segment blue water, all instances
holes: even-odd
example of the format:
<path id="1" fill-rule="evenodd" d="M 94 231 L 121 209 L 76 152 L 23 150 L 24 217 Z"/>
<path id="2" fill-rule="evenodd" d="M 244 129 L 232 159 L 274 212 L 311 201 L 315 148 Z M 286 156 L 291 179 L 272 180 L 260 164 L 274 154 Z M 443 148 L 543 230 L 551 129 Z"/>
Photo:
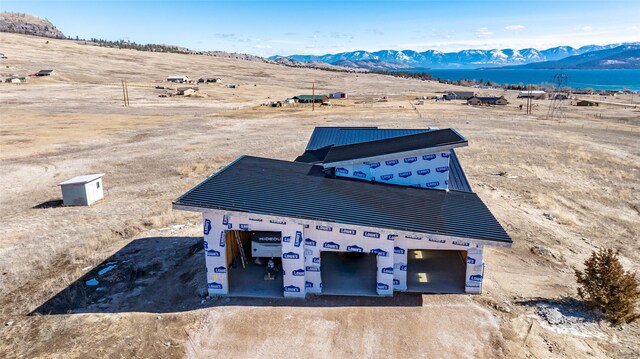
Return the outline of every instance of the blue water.
<path id="1" fill-rule="evenodd" d="M 572 88 L 589 88 L 601 90 L 619 90 L 628 89 L 634 91 L 640 91 L 640 70 L 557 70 L 535 69 L 482 69 L 413 69 L 412 72 L 419 72 L 424 71 L 430 73 L 434 79 L 440 78 L 452 81 L 465 79 L 470 80 L 478 80 L 489 81 L 500 84 L 520 84 L 551 85 L 555 74 L 561 73 L 568 76 L 568 86 Z"/>

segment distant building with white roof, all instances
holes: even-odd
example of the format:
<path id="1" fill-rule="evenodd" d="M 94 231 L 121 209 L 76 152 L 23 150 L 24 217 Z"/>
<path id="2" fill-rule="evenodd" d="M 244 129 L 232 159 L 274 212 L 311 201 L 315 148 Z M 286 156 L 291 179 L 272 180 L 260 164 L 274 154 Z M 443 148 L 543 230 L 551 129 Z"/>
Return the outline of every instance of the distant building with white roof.
<path id="1" fill-rule="evenodd" d="M 63 197 L 63 204 L 66 206 L 88 206 L 104 197 L 102 179 L 105 174 L 103 173 L 79 176 L 60 183 Z"/>

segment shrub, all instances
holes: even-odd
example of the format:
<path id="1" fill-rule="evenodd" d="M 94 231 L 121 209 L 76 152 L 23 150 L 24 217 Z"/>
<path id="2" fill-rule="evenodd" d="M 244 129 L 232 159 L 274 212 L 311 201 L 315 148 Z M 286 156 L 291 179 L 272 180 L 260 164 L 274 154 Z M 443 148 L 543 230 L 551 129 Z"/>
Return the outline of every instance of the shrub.
<path id="1" fill-rule="evenodd" d="M 636 302 L 640 296 L 640 291 L 634 273 L 626 272 L 619 261 L 617 251 L 605 248 L 593 252 L 591 256 L 584 262 L 585 268 L 584 272 L 575 269 L 575 274 L 579 285 L 578 292 L 579 297 L 584 300 L 593 308 L 600 310 L 604 316 L 616 324 L 628 323 L 640 317 L 635 311 Z"/>

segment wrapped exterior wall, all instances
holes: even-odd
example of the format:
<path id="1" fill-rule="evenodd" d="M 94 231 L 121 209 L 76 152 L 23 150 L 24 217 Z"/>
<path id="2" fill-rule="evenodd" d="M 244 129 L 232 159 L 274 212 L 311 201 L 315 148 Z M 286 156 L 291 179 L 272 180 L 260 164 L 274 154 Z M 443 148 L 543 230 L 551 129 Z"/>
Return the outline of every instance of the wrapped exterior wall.
<path id="1" fill-rule="evenodd" d="M 469 293 L 480 293 L 482 289 L 483 269 L 483 245 L 482 241 L 455 238 L 446 236 L 429 235 L 312 221 L 235 212 L 211 211 L 203 213 L 203 227 L 207 274 L 208 293 L 212 295 L 229 295 L 225 233 L 229 230 L 258 231 L 271 231 L 282 232 L 283 293 L 285 297 L 303 297 L 308 293 L 322 294 L 321 251 L 327 251 L 372 253 L 377 255 L 377 280 L 376 290 L 379 295 L 392 295 L 394 290 L 401 291 L 407 289 L 407 252 L 414 249 L 449 250 L 461 250 L 467 252 L 467 261 L 465 291 Z"/>
<path id="2" fill-rule="evenodd" d="M 426 188 L 443 189 L 448 189 L 449 167 L 450 151 L 442 151 L 444 152 L 426 153 L 412 156 L 400 157 L 396 154 L 392 154 L 380 160 L 370 161 L 363 159 L 363 163 L 336 167 L 335 172 L 336 176 L 346 177 L 378 182 L 409 186 Z"/>

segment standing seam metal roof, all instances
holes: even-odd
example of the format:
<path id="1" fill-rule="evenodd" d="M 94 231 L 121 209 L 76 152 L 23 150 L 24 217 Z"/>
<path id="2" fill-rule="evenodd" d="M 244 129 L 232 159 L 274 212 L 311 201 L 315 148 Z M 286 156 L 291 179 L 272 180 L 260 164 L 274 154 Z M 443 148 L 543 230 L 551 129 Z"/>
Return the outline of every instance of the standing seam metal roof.
<path id="1" fill-rule="evenodd" d="M 190 190 L 175 201 L 174 205 L 207 209 L 216 209 L 282 216 L 423 233 L 436 234 L 508 243 L 513 242 L 499 223 L 476 194 L 463 192 L 422 189 L 340 178 L 329 178 L 324 175 L 322 166 L 255 157 L 244 156 Z"/>

